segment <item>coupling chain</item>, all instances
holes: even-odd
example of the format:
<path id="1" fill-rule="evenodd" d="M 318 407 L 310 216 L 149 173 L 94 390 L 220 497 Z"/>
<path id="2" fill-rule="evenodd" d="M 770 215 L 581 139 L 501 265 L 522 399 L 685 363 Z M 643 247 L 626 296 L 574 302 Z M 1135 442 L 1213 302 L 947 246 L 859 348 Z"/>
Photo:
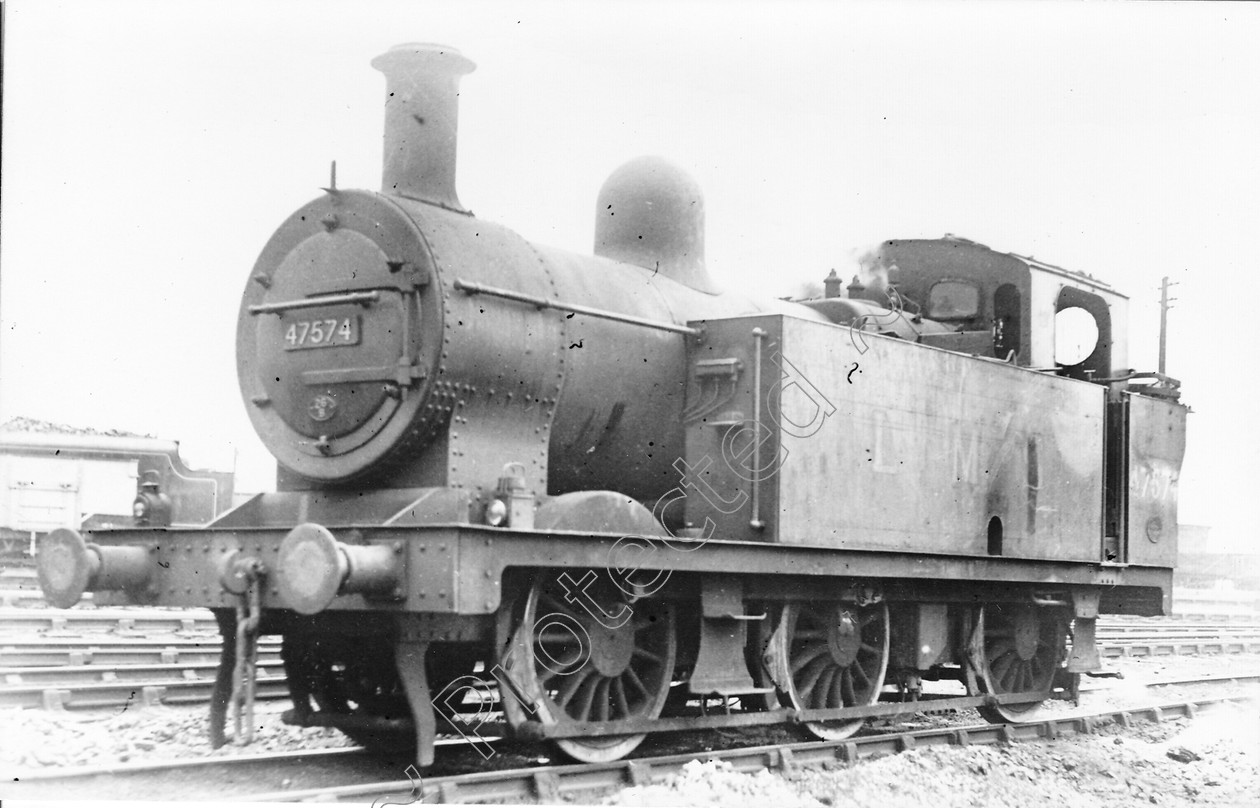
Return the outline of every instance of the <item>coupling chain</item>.
<path id="1" fill-rule="evenodd" d="M 231 701 L 234 724 L 234 743 L 240 746 L 252 742 L 254 730 L 254 708 L 256 685 L 257 640 L 261 617 L 261 580 L 267 570 L 260 560 L 250 558 L 237 562 L 236 571 L 246 585 L 245 590 L 237 595 L 236 613 L 235 658 L 233 672 Z"/>

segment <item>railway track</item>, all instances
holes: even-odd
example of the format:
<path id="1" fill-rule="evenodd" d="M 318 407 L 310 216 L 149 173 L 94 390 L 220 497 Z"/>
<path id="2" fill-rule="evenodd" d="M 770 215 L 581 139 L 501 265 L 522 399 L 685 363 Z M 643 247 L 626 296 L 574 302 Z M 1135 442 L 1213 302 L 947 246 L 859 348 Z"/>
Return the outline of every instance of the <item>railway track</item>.
<path id="1" fill-rule="evenodd" d="M 1230 639 L 1202 639 L 1186 640 L 1182 639 L 1138 640 L 1124 640 L 1100 641 L 1100 653 L 1106 658 L 1131 657 L 1150 657 L 1191 655 L 1260 653 L 1260 637 L 1250 636 Z"/>
<path id="2" fill-rule="evenodd" d="M 97 637 L 0 638 L 0 668 L 18 673 L 33 667 L 59 667 L 142 665 L 216 663 L 220 656 L 221 644 L 218 636 L 203 639 L 138 637 L 122 638 L 105 635 Z M 279 658 L 280 638 L 267 636 L 259 640 L 259 659 Z"/>
<path id="3" fill-rule="evenodd" d="M 0 608 L 0 644 L 5 636 L 101 634 L 140 635 L 167 633 L 199 637 L 205 636 L 217 639 L 218 629 L 212 613 L 205 609 L 169 609 L 142 607 L 98 607 L 61 610 L 45 608 L 11 608 Z M 1099 640 L 1130 638 L 1162 639 L 1176 636 L 1189 640 L 1260 636 L 1260 620 L 1224 620 L 1169 618 L 1140 618 L 1113 616 L 1099 619 L 1097 630 Z"/>
<path id="4" fill-rule="evenodd" d="M 82 709 L 198 703 L 209 701 L 216 673 L 218 653 L 205 651 L 214 657 L 168 663 L 144 664 L 78 664 L 36 667 L 0 667 L 0 708 Z M 1260 639 L 1249 642 L 1170 643 L 1103 646 L 1104 655 L 1111 658 L 1214 653 L 1260 653 Z M 256 699 L 265 700 L 286 698 L 288 692 L 277 647 L 274 653 L 260 655 Z M 104 660 L 129 649 L 108 650 L 95 652 Z M 42 653 L 36 646 L 31 655 Z"/>
<path id="5" fill-rule="evenodd" d="M 256 791 L 259 783 L 279 790 L 288 782 L 344 782 L 378 769 L 364 749 L 347 748 L 201 758 L 197 759 L 29 772 L 21 773 L 5 786 L 5 795 L 14 798 L 37 798 L 44 797 L 97 799 L 105 788 L 113 800 L 187 799 L 199 793 L 203 796 L 253 787 Z"/>
<path id="6" fill-rule="evenodd" d="M 0 675 L 9 674 L 20 675 L 30 668 L 63 668 L 127 666 L 190 665 L 214 664 L 219 659 L 220 645 L 218 637 L 202 639 L 137 637 L 133 638 L 89 637 L 39 639 L 29 638 L 6 640 L 0 637 Z M 1260 629 L 1251 634 L 1195 637 L 1148 635 L 1099 639 L 1100 652 L 1107 657 L 1149 657 L 1182 655 L 1260 653 Z M 279 659 L 281 639 L 269 636 L 259 639 L 259 660 Z"/>
<path id="7" fill-rule="evenodd" d="M 729 762 L 736 772 L 753 773 L 765 769 L 788 774 L 799 768 L 857 761 L 924 747 L 945 745 L 962 746 L 1024 742 L 1089 733 L 1110 722 L 1128 727 L 1143 721 L 1159 722 L 1174 717 L 1192 718 L 1202 708 L 1234 700 L 1229 697 L 1203 697 L 1136 708 L 1104 710 L 1017 725 L 981 724 L 947 728 L 860 735 L 842 741 L 777 744 L 639 758 L 607 764 L 543 766 L 489 772 L 418 778 L 412 769 L 407 778 L 352 786 L 247 794 L 240 799 L 261 802 L 364 802 L 390 798 L 402 804 L 410 801 L 452 804 L 535 800 L 540 803 L 557 804 L 621 788 L 662 783 L 693 760 Z M 1260 676 L 1252 676 L 1247 681 L 1260 681 Z"/>
<path id="8" fill-rule="evenodd" d="M 78 709 L 204 702 L 209 699 L 220 651 L 220 641 L 212 614 L 205 610 L 109 609 L 0 609 L 0 707 Z M 1260 653 L 1260 623 L 1221 623 L 1120 618 L 1099 626 L 1098 639 L 1101 653 L 1108 658 L 1211 654 Z M 260 638 L 259 699 L 286 697 L 278 636 Z"/>
<path id="9" fill-rule="evenodd" d="M 19 773 L 14 790 L 6 787 L 6 796 L 37 798 L 54 794 L 63 798 L 98 795 L 105 786 L 115 798 L 197 799 L 199 787 L 217 795 L 250 802 L 368 802 L 392 796 L 399 805 L 411 802 L 476 803 L 499 801 L 557 803 L 628 786 L 661 783 L 692 760 L 721 760 L 730 763 L 735 771 L 751 773 L 763 769 L 788 773 L 800 767 L 844 763 L 931 746 L 1004 744 L 1088 733 L 1110 722 L 1129 727 L 1141 722 L 1193 716 L 1202 708 L 1238 698 L 1203 694 L 1184 699 L 1121 709 L 1111 708 L 1050 717 L 1038 722 L 1016 725 L 977 724 L 860 735 L 842 741 L 747 745 L 699 753 L 649 755 L 607 764 L 579 765 L 539 765 L 480 772 L 457 758 L 469 746 L 460 740 L 441 740 L 436 774 L 420 778 L 405 760 L 382 760 L 356 748 L 278 753 Z M 1169 680 L 1148 685 L 1153 690 L 1173 684 L 1207 684 L 1220 679 L 1260 683 L 1258 675 Z M 274 789 L 258 793 L 259 785 Z"/>
<path id="10" fill-rule="evenodd" d="M 7 636 L 96 634 L 110 632 L 126 635 L 165 633 L 218 637 L 217 623 L 208 609 L 116 608 L 76 608 L 63 610 L 46 608 L 11 608 L 0 609 L 0 637 Z"/>
<path id="11" fill-rule="evenodd" d="M 72 666 L 48 668 L 0 669 L 5 683 L 0 688 L 0 708 L 84 709 L 117 707 L 132 704 L 140 706 L 208 702 L 213 689 L 218 661 L 211 663 L 99 667 L 93 666 Z M 289 694 L 282 667 L 277 659 L 269 665 L 260 664 L 257 671 L 256 698 L 262 700 L 284 698 Z"/>

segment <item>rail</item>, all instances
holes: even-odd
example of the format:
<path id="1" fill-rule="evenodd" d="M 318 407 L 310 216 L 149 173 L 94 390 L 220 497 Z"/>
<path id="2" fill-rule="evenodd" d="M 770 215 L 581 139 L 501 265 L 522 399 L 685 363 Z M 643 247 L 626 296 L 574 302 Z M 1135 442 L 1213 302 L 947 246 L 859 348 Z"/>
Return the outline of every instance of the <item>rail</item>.
<path id="1" fill-rule="evenodd" d="M 1129 726 L 1139 722 L 1194 715 L 1202 707 L 1239 698 L 1202 694 L 1193 698 L 1060 716 L 1024 725 L 981 724 L 856 736 L 839 742 L 812 742 L 739 747 L 737 743 L 722 751 L 648 757 L 608 764 L 521 768 L 467 774 L 468 758 L 463 757 L 470 742 L 461 738 L 438 738 L 437 745 L 446 750 L 439 757 L 436 769 L 421 781 L 379 781 L 382 772 L 401 772 L 406 762 L 383 762 L 361 749 L 347 747 L 64 768 L 15 770 L 13 784 L 6 784 L 6 796 L 36 798 L 49 796 L 98 798 L 101 787 L 111 788 L 110 794 L 141 795 L 146 799 L 197 799 L 197 784 L 221 800 L 227 792 L 234 800 L 265 801 L 367 801 L 390 795 L 401 805 L 418 800 L 462 803 L 495 800 L 518 802 L 534 799 L 558 803 L 569 794 L 661 782 L 691 760 L 727 760 L 739 771 L 749 772 L 765 768 L 789 772 L 798 767 L 846 762 L 933 745 L 977 745 L 1009 743 L 1089 732 L 1109 722 Z M 315 783 L 301 790 L 249 795 L 242 792 L 255 783 L 285 781 Z M 1200 677 L 1148 683 L 1150 689 L 1179 684 L 1208 684 L 1220 680 L 1258 682 L 1260 674 L 1245 676 Z M 337 783 L 331 787 L 317 787 L 321 783 Z"/>
<path id="2" fill-rule="evenodd" d="M 661 783 L 694 760 L 728 761 L 736 772 L 754 772 L 766 769 L 791 773 L 801 767 L 846 763 L 931 746 L 958 746 L 1004 744 L 1090 733 L 1102 725 L 1113 723 L 1128 727 L 1142 721 L 1160 722 L 1172 717 L 1193 717 L 1204 707 L 1237 700 L 1233 697 L 1206 697 L 1178 702 L 1055 718 L 1021 725 L 982 725 L 859 736 L 840 741 L 797 743 L 706 751 L 702 753 L 639 758 L 607 764 L 552 766 L 425 778 L 419 782 L 399 780 L 364 785 L 247 795 L 241 799 L 252 802 L 341 801 L 367 802 L 387 797 L 405 803 L 410 799 L 453 804 L 535 800 L 547 804 L 564 802 L 567 797 L 604 790 Z"/>

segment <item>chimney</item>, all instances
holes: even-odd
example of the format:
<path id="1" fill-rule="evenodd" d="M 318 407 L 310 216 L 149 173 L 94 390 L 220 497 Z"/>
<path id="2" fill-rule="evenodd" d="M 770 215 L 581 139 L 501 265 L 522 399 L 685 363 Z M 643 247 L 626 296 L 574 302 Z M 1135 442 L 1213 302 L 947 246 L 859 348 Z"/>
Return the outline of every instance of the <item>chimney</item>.
<path id="1" fill-rule="evenodd" d="M 459 78 L 476 67 L 453 48 L 427 43 L 410 43 L 396 46 L 373 60 L 371 65 L 387 77 L 382 191 L 431 203 L 465 213 L 457 197 L 455 186 Z"/>

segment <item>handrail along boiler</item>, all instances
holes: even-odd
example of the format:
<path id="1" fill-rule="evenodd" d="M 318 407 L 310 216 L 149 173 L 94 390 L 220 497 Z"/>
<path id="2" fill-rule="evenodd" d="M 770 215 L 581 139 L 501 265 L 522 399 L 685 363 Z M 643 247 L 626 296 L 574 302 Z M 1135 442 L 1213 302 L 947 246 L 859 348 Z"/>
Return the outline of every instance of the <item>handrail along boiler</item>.
<path id="1" fill-rule="evenodd" d="M 969 693 L 950 704 L 980 707 L 993 720 L 1020 721 L 1047 697 L 1072 695 L 1080 674 L 1100 669 L 1092 631 L 1098 613 L 1167 614 L 1176 552 L 1176 494 L 1186 418 L 1173 380 L 1127 369 L 1125 297 L 1095 278 L 956 238 L 884 242 L 846 297 L 833 276 L 817 301 L 753 300 L 722 290 L 705 269 L 702 195 L 692 179 L 659 158 L 634 159 L 609 177 L 598 195 L 594 257 L 583 257 L 528 242 L 507 229 L 473 217 L 455 194 L 457 82 L 474 66 L 451 48 L 405 44 L 372 63 L 386 75 L 385 164 L 380 192 L 330 188 L 286 219 L 265 246 L 244 288 L 237 335 L 239 381 L 252 424 L 278 462 L 278 491 L 260 495 L 202 529 L 57 530 L 39 546 L 40 577 L 48 600 L 65 608 L 92 590 L 100 601 L 213 608 L 225 640 L 210 729 L 221 744 L 228 706 L 237 706 L 236 738 L 249 736 L 253 645 L 258 633 L 282 634 L 294 724 L 337 727 L 366 744 L 416 743 L 419 764 L 432 763 L 434 733 L 445 724 L 551 741 L 576 760 L 615 760 L 653 731 L 788 722 L 820 738 L 844 738 L 869 718 L 922 708 L 880 696 L 919 697 L 926 681 L 960 679 Z M 460 725 L 458 694 L 479 662 L 498 679 L 502 720 Z M 1094 335 L 1071 357 L 1055 353 L 1070 312 L 1085 316 Z"/>

